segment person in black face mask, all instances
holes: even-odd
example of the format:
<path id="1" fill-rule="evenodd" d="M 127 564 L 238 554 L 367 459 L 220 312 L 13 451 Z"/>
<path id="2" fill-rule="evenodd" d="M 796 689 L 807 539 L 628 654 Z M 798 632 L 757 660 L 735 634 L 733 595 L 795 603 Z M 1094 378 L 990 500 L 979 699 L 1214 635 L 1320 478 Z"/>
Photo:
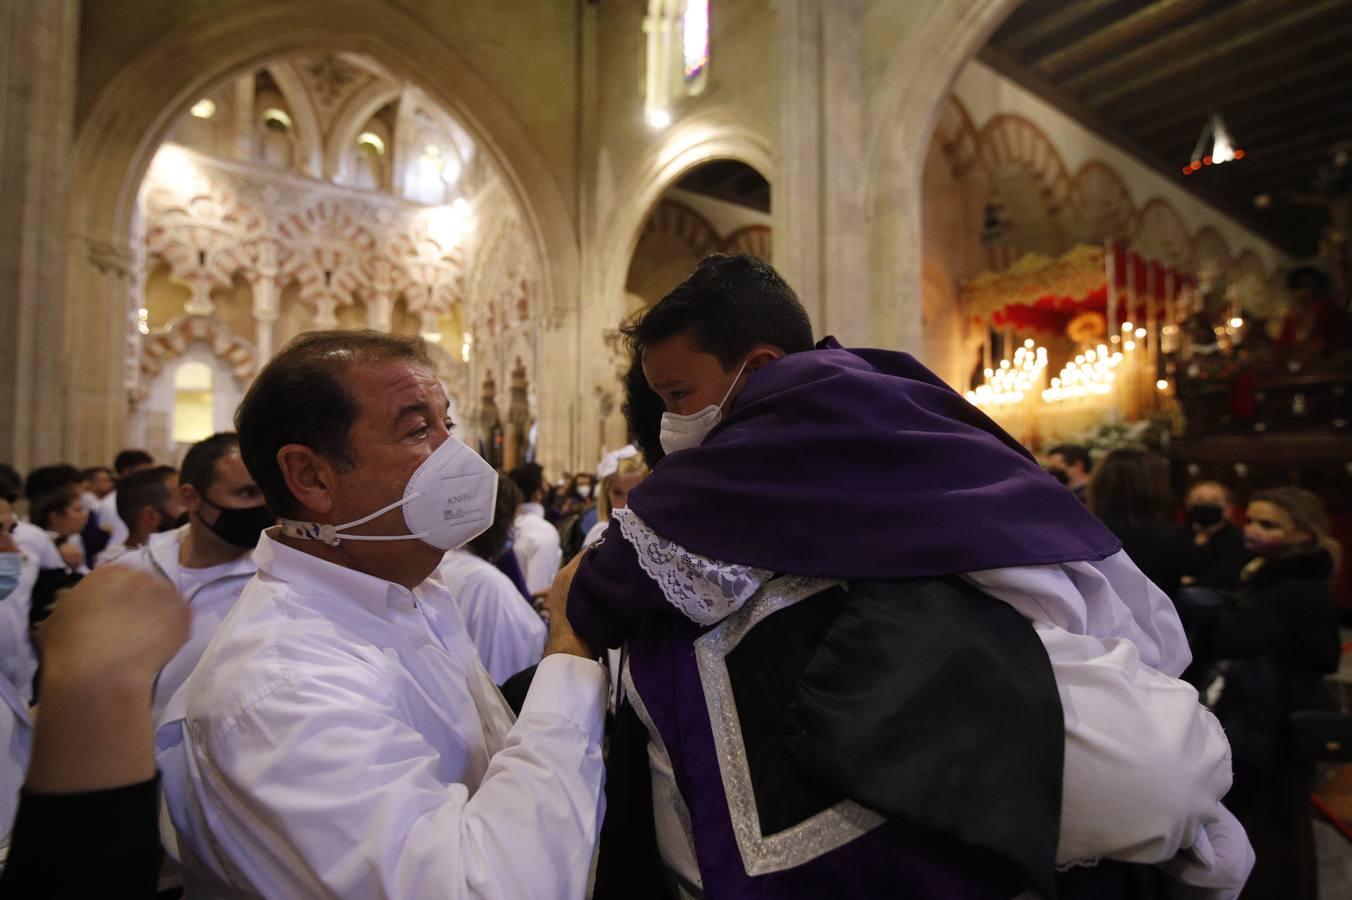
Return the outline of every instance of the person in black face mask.
<path id="1" fill-rule="evenodd" d="M 1231 592 L 1239 587 L 1241 571 L 1253 556 L 1244 547 L 1242 534 L 1230 518 L 1233 505 L 1233 497 L 1228 487 L 1216 481 L 1201 481 L 1192 485 L 1186 496 L 1186 510 L 1192 534 L 1185 560 L 1183 586 Z"/>
<path id="2" fill-rule="evenodd" d="M 256 571 L 250 555 L 263 529 L 275 525 L 275 516 L 266 508 L 261 491 L 242 463 L 237 434 L 223 431 L 193 445 L 185 455 L 179 475 L 178 506 L 163 511 L 166 520 L 179 508 L 188 515 L 185 525 L 151 535 L 145 546 L 111 562 L 161 574 L 174 584 L 193 611 L 190 639 L 161 673 L 156 686 L 153 711 L 157 718 L 166 702 L 189 675 L 218 627 Z"/>

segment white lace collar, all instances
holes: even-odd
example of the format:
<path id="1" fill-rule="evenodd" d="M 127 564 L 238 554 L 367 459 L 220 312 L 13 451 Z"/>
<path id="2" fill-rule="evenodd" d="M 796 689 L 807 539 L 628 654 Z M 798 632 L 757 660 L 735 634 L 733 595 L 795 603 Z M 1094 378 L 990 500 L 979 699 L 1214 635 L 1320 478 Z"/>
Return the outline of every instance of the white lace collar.
<path id="1" fill-rule="evenodd" d="M 614 510 L 611 516 L 619 523 L 621 536 L 634 547 L 640 567 L 657 583 L 667 601 L 693 622 L 702 625 L 715 624 L 740 609 L 774 574 L 771 570 L 720 561 L 694 553 L 656 533 L 633 511 L 627 508 Z"/>

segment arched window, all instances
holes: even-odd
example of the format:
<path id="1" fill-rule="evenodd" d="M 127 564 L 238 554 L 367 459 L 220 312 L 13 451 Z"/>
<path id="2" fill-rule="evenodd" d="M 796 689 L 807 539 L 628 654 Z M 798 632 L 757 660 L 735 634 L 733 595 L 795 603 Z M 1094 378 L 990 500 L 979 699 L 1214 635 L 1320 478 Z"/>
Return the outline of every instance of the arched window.
<path id="1" fill-rule="evenodd" d="M 173 378 L 174 399 L 172 422 L 172 438 L 175 443 L 184 444 L 196 443 L 214 433 L 214 412 L 213 371 L 207 364 L 199 361 L 185 361 L 175 370 Z"/>
<path id="2" fill-rule="evenodd" d="M 674 107 L 682 97 L 702 93 L 707 82 L 710 53 L 710 0 L 649 0 L 649 12 L 644 21 L 647 49 L 645 100 L 645 114 L 652 127 L 662 128 L 671 122 Z"/>

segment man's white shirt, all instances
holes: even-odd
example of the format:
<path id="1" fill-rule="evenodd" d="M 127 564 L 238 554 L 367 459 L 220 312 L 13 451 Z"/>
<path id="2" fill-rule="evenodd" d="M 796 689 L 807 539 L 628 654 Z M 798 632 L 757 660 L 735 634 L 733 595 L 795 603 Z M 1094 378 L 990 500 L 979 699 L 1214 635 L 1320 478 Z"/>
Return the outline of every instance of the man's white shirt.
<path id="1" fill-rule="evenodd" d="M 536 503 L 526 503 L 521 505 L 514 523 L 515 537 L 513 549 L 522 570 L 528 589 L 533 596 L 549 590 L 559 569 L 562 557 L 560 537 L 557 529 L 545 519 L 543 505 Z"/>
<path id="2" fill-rule="evenodd" d="M 264 533 L 254 557 L 259 569 L 182 691 L 172 701 L 157 736 L 158 761 L 191 897 L 434 897 L 577 898 L 584 896 L 602 814 L 602 728 L 607 676 L 596 662 L 556 653 L 542 661 L 517 720 L 479 661 L 453 599 L 434 578 L 411 590 L 331 563 L 281 544 Z"/>
<path id="3" fill-rule="evenodd" d="M 547 628 L 540 617 L 509 578 L 492 564 L 465 550 L 447 552 L 438 570 L 438 576 L 456 602 L 468 633 L 484 667 L 495 682 L 499 684 L 540 661 L 547 637 Z"/>
<path id="4" fill-rule="evenodd" d="M 249 553 L 230 562 L 203 568 L 186 568 L 180 562 L 181 546 L 191 526 L 186 524 L 177 529 L 152 535 L 146 545 L 119 556 L 106 565 L 123 566 L 166 576 L 184 598 L 192 613 L 189 637 L 184 645 L 161 671 L 155 684 L 151 715 L 157 720 L 176 690 L 187 680 L 223 621 L 256 571 Z"/>
<path id="5" fill-rule="evenodd" d="M 128 527 L 119 516 L 116 505 L 117 491 L 114 490 L 98 501 L 97 513 L 97 520 L 100 527 L 109 533 L 109 544 L 124 544 L 130 535 Z"/>

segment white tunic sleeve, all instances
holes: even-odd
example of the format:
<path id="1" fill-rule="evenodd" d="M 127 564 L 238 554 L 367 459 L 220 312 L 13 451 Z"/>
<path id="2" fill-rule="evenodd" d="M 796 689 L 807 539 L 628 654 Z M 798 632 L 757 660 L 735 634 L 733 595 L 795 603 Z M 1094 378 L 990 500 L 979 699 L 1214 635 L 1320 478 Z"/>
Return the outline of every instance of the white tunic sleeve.
<path id="1" fill-rule="evenodd" d="M 238 712 L 213 735 L 191 719 L 180 723 L 193 733 L 182 738 L 197 749 L 176 758 L 190 769 L 185 773 L 211 801 L 209 840 L 191 848 L 225 882 L 271 897 L 342 898 L 583 898 L 602 813 L 601 705 L 605 695 L 605 672 L 593 661 L 555 654 L 541 663 L 523 709 L 474 791 L 447 776 L 468 764 L 457 746 L 431 746 L 421 733 L 389 712 L 397 698 L 383 695 L 366 680 L 335 671 L 282 686 Z M 170 811 L 183 834 L 182 807 Z"/>
<path id="2" fill-rule="evenodd" d="M 1241 830 L 1234 852 L 1212 853 L 1213 838 L 1231 835 L 1233 819 L 1220 803 L 1231 784 L 1230 748 L 1218 720 L 1198 702 L 1197 692 L 1189 685 L 1144 666 L 1133 643 L 1123 640 L 1102 641 L 1041 622 L 1033 625 L 1048 652 L 1064 712 L 1066 733 L 1061 831 L 1057 860 L 1062 865 L 1089 862 L 1104 858 L 1148 864 L 1175 863 L 1164 868 L 1174 879 L 1213 889 L 1198 896 L 1226 897 L 1239 892 L 1253 863 Z"/>

